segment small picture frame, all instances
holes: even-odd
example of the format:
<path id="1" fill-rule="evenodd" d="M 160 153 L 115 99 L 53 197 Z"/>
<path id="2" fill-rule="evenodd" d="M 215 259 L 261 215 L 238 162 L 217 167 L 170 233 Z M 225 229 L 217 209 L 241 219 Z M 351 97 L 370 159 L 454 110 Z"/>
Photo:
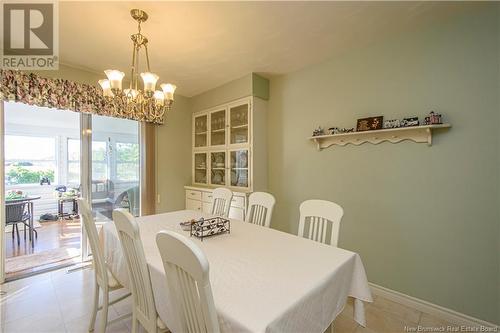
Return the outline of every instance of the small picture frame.
<path id="1" fill-rule="evenodd" d="M 359 119 L 357 121 L 356 131 L 359 132 L 364 131 L 377 130 L 382 129 L 383 123 L 383 116 L 377 116 L 375 117 L 371 117 Z"/>

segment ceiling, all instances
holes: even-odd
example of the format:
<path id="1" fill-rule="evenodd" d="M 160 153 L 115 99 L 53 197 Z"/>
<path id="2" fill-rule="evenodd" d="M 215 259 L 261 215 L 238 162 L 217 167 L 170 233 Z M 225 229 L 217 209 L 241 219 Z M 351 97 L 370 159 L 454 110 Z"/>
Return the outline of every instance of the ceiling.
<path id="1" fill-rule="evenodd" d="M 420 2 L 127 2 L 60 2 L 60 58 L 62 63 L 81 67 L 102 73 L 103 69 L 114 68 L 124 71 L 128 77 L 131 58 L 131 43 L 129 35 L 136 32 L 136 25 L 129 14 L 130 8 L 144 9 L 149 15 L 149 20 L 143 24 L 143 33 L 150 39 L 149 48 L 152 71 L 160 75 L 160 81 L 176 83 L 179 93 L 185 96 L 192 96 L 253 72 L 269 75 L 285 74 L 330 58 L 346 49 L 360 46 L 426 24 L 431 20 L 439 20 L 457 10 L 460 4 Z"/>

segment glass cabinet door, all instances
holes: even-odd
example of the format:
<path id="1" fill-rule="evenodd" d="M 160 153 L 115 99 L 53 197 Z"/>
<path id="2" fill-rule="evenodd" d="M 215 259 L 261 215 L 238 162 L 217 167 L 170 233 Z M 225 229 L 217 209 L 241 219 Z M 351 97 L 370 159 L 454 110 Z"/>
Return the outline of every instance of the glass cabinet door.
<path id="1" fill-rule="evenodd" d="M 211 152 L 211 176 L 210 183 L 214 185 L 225 185 L 226 179 L 226 153 L 223 151 L 219 152 Z"/>
<path id="2" fill-rule="evenodd" d="M 211 134 L 211 146 L 225 145 L 226 121 L 226 110 L 218 110 L 220 111 L 215 111 L 211 113 L 211 122 L 210 120 L 211 128 L 210 130 Z"/>
<path id="3" fill-rule="evenodd" d="M 243 144 L 249 142 L 249 119 L 248 115 L 249 111 L 249 104 L 244 104 L 229 108 L 230 134 L 230 144 Z"/>
<path id="4" fill-rule="evenodd" d="M 242 187 L 249 187 L 249 152 L 246 148 L 242 150 L 236 150 L 230 151 L 230 167 L 231 173 L 230 178 L 231 186 Z"/>
<path id="5" fill-rule="evenodd" d="M 201 184 L 207 184 L 207 153 L 195 153 L 194 156 L 194 183 Z"/>
<path id="6" fill-rule="evenodd" d="M 194 146 L 197 147 L 206 147 L 207 145 L 208 131 L 208 115 L 204 115 L 196 116 L 194 119 Z"/>

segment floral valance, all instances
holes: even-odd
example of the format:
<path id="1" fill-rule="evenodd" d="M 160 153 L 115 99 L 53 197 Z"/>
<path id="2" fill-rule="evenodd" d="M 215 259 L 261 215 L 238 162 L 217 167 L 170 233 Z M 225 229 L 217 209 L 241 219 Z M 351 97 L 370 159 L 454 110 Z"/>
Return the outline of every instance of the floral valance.
<path id="1" fill-rule="evenodd" d="M 0 70 L 1 77 L 0 86 L 0 92 L 4 101 L 14 101 L 36 106 L 54 108 L 73 111 L 135 120 L 163 124 L 163 118 L 153 114 L 149 115 L 141 112 L 127 113 L 123 110 L 118 109 L 114 104 L 107 101 L 102 94 L 101 89 L 95 86 L 73 82 L 68 80 L 60 79 L 44 78 L 32 73 L 25 73 L 20 71 L 8 70 Z"/>

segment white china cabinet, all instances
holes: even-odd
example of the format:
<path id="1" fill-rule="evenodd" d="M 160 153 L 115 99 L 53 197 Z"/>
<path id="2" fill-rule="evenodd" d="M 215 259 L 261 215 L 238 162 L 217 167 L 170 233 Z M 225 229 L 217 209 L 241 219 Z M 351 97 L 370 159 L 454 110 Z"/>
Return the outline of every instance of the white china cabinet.
<path id="1" fill-rule="evenodd" d="M 267 120 L 267 102 L 259 98 L 253 97 L 248 97 L 206 110 L 194 113 L 192 123 L 192 186 L 186 187 L 186 207 L 194 208 L 205 211 L 208 207 L 208 194 L 204 194 L 207 200 L 202 201 L 202 194 L 212 189 L 216 187 L 228 187 L 236 193 L 249 193 L 256 190 L 267 190 Z M 241 207 L 242 210 L 246 209 L 246 195 Z M 193 194 L 197 189 L 203 193 Z M 195 198 L 200 198 L 195 202 L 190 202 Z"/>

